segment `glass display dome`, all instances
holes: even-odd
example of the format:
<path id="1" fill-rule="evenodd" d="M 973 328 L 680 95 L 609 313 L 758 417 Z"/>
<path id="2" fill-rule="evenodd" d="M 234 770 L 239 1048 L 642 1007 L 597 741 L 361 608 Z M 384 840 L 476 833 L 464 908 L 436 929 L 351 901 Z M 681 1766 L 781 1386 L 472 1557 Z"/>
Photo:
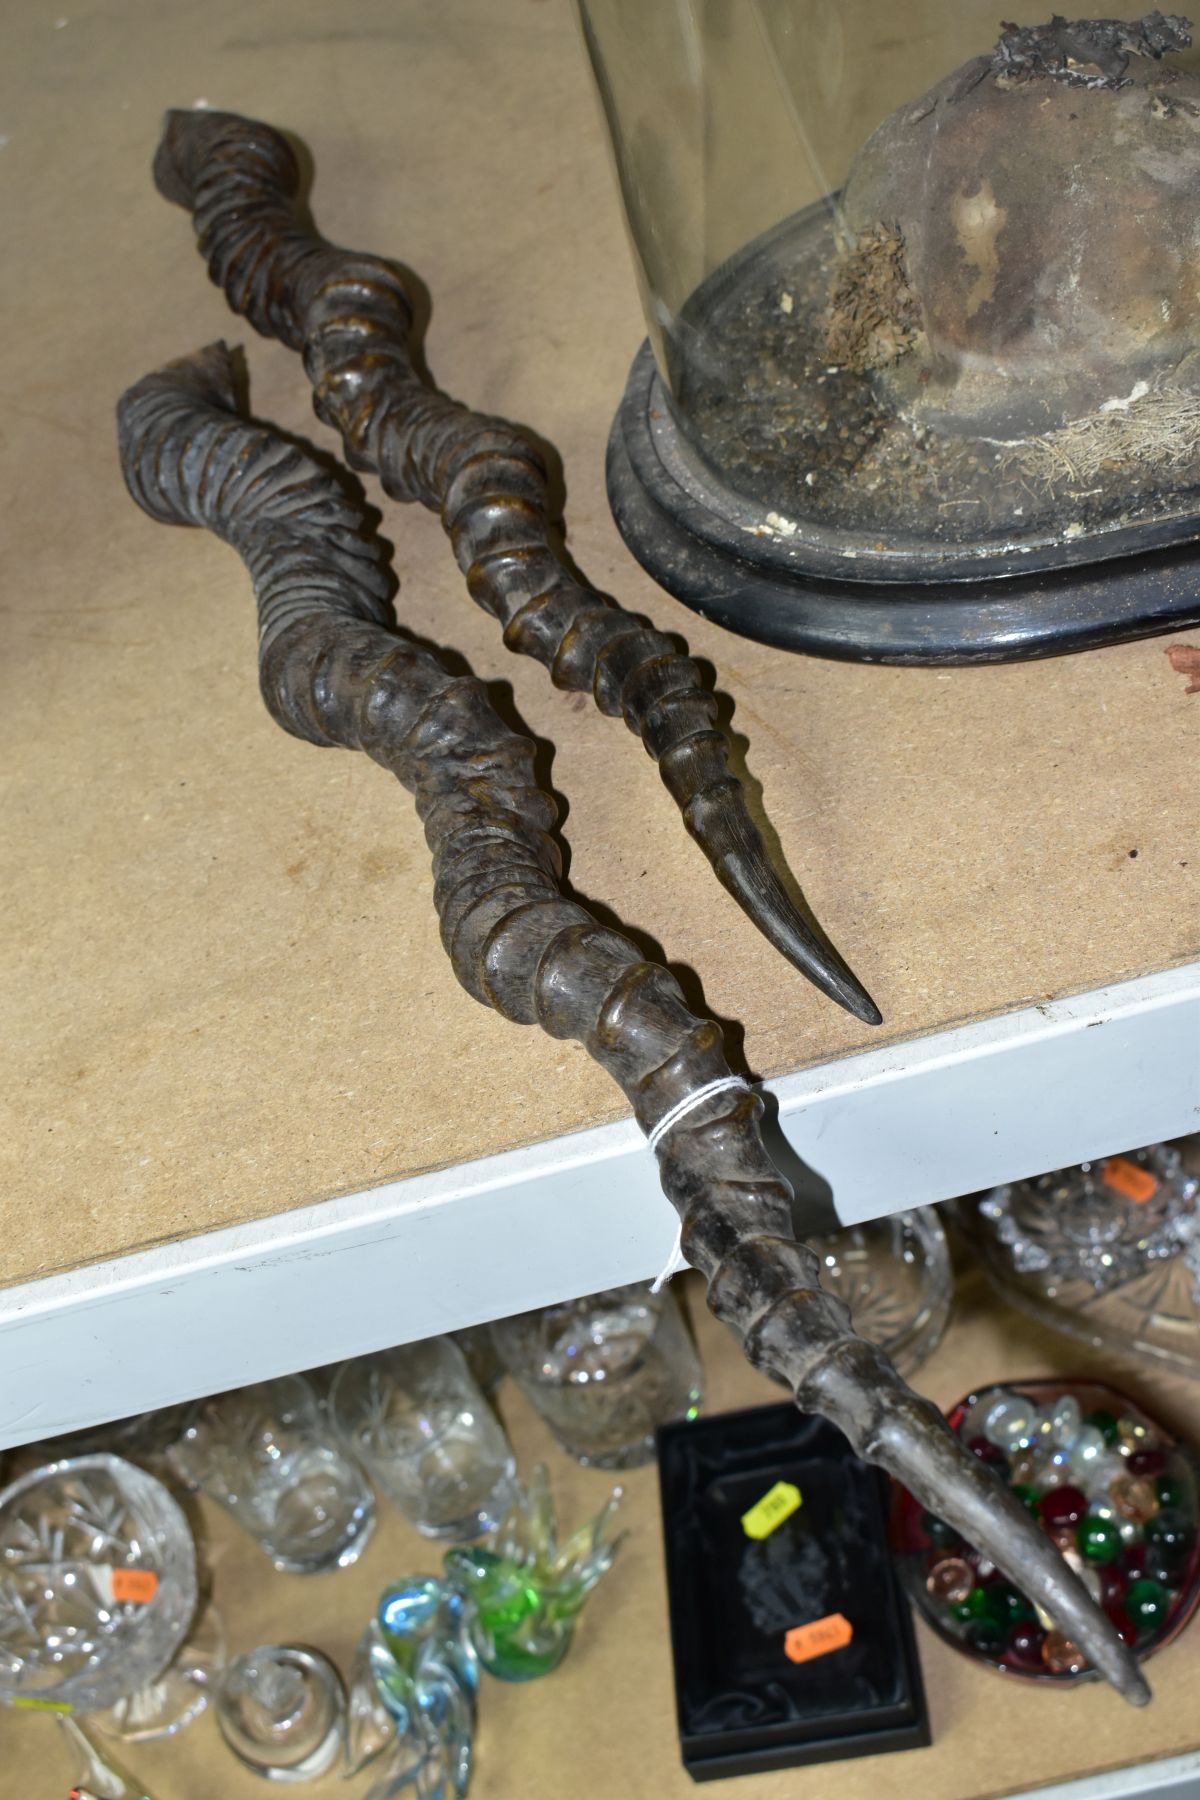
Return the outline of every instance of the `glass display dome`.
<path id="1" fill-rule="evenodd" d="M 615 516 L 636 554 L 668 590 L 736 629 L 785 645 L 891 661 L 974 660 L 1046 653 L 1194 622 L 1200 615 L 1191 565 L 1200 516 L 1200 65 L 1187 19 L 1155 12 L 1130 21 L 1029 18 L 1001 25 L 988 0 L 578 0 L 611 144 L 649 330 L 614 429 L 608 478 Z"/>

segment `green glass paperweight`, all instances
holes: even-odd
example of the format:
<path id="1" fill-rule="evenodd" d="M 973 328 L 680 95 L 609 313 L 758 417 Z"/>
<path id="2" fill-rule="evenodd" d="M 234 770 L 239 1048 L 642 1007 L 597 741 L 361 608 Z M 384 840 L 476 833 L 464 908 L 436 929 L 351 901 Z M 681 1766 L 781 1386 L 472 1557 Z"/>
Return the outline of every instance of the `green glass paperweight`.
<path id="1" fill-rule="evenodd" d="M 522 1682 L 548 1673 L 560 1663 L 570 1645 L 576 1620 L 587 1597 L 612 1564 L 621 1540 L 610 1533 L 623 1490 L 617 1486 L 603 1507 L 560 1547 L 554 1503 L 545 1466 L 537 1465 L 528 1488 L 523 1488 L 505 1518 L 482 1545 L 454 1547 L 444 1559 L 446 1580 L 469 1601 L 469 1633 L 480 1663 L 493 1677 Z"/>

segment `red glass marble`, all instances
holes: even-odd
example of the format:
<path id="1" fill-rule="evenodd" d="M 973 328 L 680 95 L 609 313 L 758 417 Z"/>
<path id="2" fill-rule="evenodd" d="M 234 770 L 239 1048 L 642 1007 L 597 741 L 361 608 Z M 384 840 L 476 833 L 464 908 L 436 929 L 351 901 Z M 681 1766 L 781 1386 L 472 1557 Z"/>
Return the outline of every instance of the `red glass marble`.
<path id="1" fill-rule="evenodd" d="M 970 1439 L 967 1446 L 973 1455 L 986 1464 L 1001 1464 L 1006 1461 L 1003 1452 L 981 1435 Z"/>
<path id="2" fill-rule="evenodd" d="M 1166 1466 L 1166 1457 L 1163 1451 L 1155 1449 L 1140 1449 L 1132 1452 L 1126 1460 L 1128 1469 L 1131 1474 L 1141 1476 L 1156 1476 L 1162 1473 Z"/>
<path id="3" fill-rule="evenodd" d="M 1120 1559 L 1121 1568 L 1129 1580 L 1137 1579 L 1145 1573 L 1148 1555 L 1147 1546 L 1143 1543 L 1135 1543 L 1126 1546 Z"/>
<path id="4" fill-rule="evenodd" d="M 1021 1670 L 1039 1671 L 1044 1667 L 1043 1649 L 1046 1633 L 1037 1623 L 1022 1621 L 1013 1625 L 1006 1642 L 1005 1659 Z"/>
<path id="5" fill-rule="evenodd" d="M 1112 1565 L 1101 1565 L 1098 1570 L 1101 1604 L 1108 1611 L 1118 1610 L 1122 1608 L 1127 1585 L 1127 1578 L 1120 1569 Z"/>
<path id="6" fill-rule="evenodd" d="M 1050 1528 L 1064 1526 L 1076 1527 L 1087 1511 L 1088 1501 L 1082 1490 L 1070 1485 L 1063 1485 L 1043 1493 L 1037 1505 L 1043 1522 Z"/>

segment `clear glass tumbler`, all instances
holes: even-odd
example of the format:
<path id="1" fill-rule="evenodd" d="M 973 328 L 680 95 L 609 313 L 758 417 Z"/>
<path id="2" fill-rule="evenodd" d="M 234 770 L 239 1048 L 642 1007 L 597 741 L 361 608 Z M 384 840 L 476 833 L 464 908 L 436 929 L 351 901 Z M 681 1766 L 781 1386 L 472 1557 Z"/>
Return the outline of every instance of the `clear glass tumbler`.
<path id="1" fill-rule="evenodd" d="M 421 1533 L 430 1537 L 472 1538 L 494 1527 L 506 1513 L 515 1495 L 515 1458 L 503 1430 L 470 1373 L 460 1347 L 447 1337 L 437 1337 L 350 1361 L 338 1373 L 329 1396 L 328 1407 L 341 1437 L 383 1491 Z"/>
<path id="2" fill-rule="evenodd" d="M 205 1403 L 170 1455 L 181 1473 L 222 1505 L 255 1538 L 280 1571 L 310 1573 L 352 1564 L 367 1544 L 375 1519 L 374 1499 L 364 1475 L 335 1441 L 310 1384 L 301 1376 L 288 1376 L 216 1396 Z"/>
<path id="3" fill-rule="evenodd" d="M 560 1444 L 585 1465 L 611 1469 L 633 1467 L 653 1457 L 655 1429 L 667 1422 L 696 1414 L 703 1394 L 700 1362 L 671 1291 L 654 1294 L 645 1286 L 635 1285 L 587 1296 L 494 1323 L 493 1336 L 504 1363 L 551 1428 Z"/>

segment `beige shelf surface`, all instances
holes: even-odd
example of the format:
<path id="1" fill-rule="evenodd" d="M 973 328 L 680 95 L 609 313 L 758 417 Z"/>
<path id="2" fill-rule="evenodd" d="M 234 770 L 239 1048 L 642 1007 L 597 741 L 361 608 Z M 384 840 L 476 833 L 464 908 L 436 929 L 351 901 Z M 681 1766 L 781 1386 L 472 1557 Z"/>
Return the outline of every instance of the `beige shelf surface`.
<path id="1" fill-rule="evenodd" d="M 645 1467 L 625 1475 L 627 1539 L 615 1568 L 590 1601 L 572 1651 L 554 1676 L 520 1687 L 484 1680 L 473 1800 L 682 1800 L 696 1791 L 678 1759 L 655 1470 Z M 1146 1665 L 1155 1696 L 1150 1707 L 1137 1712 L 1100 1684 L 1056 1691 L 1007 1681 L 967 1661 L 918 1622 L 919 1649 L 930 1702 L 933 1745 L 928 1749 L 725 1781 L 712 1790 L 724 1800 L 792 1800 L 798 1793 L 836 1800 L 985 1800 L 1039 1785 L 1199 1748 L 1200 1622 Z M 248 1539 L 205 1501 L 201 1524 L 231 1652 L 271 1640 L 306 1641 L 330 1653 L 344 1670 L 378 1593 L 390 1579 L 438 1566 L 438 1551 L 385 1508 L 377 1534 L 355 1569 L 315 1578 L 278 1576 Z M 961 1283 L 950 1333 L 915 1383 L 945 1407 L 985 1381 L 1043 1374 L 1100 1374 L 1141 1400 L 1174 1429 L 1200 1434 L 1200 1390 L 1136 1369 L 1121 1369 L 1036 1328 L 989 1298 L 977 1277 Z M 262 1784 L 236 1767 L 207 1714 L 176 1740 L 142 1747 L 127 1759 L 158 1800 L 257 1800 Z M 547 1460 L 564 1523 L 600 1505 L 611 1482 L 565 1457 L 510 1381 L 497 1397 L 523 1471 Z M 68 1768 L 49 1721 L 0 1713 L 0 1763 L 6 1792 L 25 1800 L 62 1800 Z M 685 1287 L 706 1370 L 706 1411 L 778 1400 L 780 1392 L 741 1361 L 732 1338 L 704 1311 L 702 1284 L 689 1275 Z M 332 1777 L 311 1786 L 314 1799 L 366 1791 L 366 1777 L 349 1787 Z"/>
<path id="2" fill-rule="evenodd" d="M 768 1075 L 1190 961 L 1200 953 L 1195 782 L 1200 711 L 1157 640 L 1024 668 L 900 672 L 806 661 L 719 634 L 644 578 L 618 540 L 602 491 L 605 435 L 643 326 L 576 25 L 564 0 L 351 0 L 333 12 L 319 0 L 68 1 L 10 0 L 0 81 L 0 188 L 6 224 L 3 344 L 4 907 L 2 1283 L 16 1283 L 618 1118 L 622 1100 L 580 1049 L 504 1024 L 457 990 L 437 939 L 425 845 L 407 797 L 363 758 L 294 743 L 268 720 L 256 692 L 252 604 L 241 564 L 215 539 L 153 525 L 125 496 L 114 454 L 113 404 L 121 389 L 156 364 L 222 335 L 246 348 L 254 409 L 323 445 L 298 360 L 236 322 L 204 275 L 187 219 L 156 196 L 148 172 L 163 107 L 204 101 L 285 124 L 314 154 L 316 216 L 332 236 L 406 259 L 433 293 L 428 361 L 447 391 L 535 425 L 563 456 L 571 550 L 584 571 L 715 664 L 769 820 L 815 911 L 884 1007 L 883 1034 L 856 1025 L 790 974 L 710 877 L 649 761 L 626 731 L 503 650 L 493 624 L 469 602 L 436 520 L 414 509 L 382 508 L 401 579 L 400 620 L 461 652 L 552 748 L 575 886 L 680 964 L 757 1075 Z"/>

